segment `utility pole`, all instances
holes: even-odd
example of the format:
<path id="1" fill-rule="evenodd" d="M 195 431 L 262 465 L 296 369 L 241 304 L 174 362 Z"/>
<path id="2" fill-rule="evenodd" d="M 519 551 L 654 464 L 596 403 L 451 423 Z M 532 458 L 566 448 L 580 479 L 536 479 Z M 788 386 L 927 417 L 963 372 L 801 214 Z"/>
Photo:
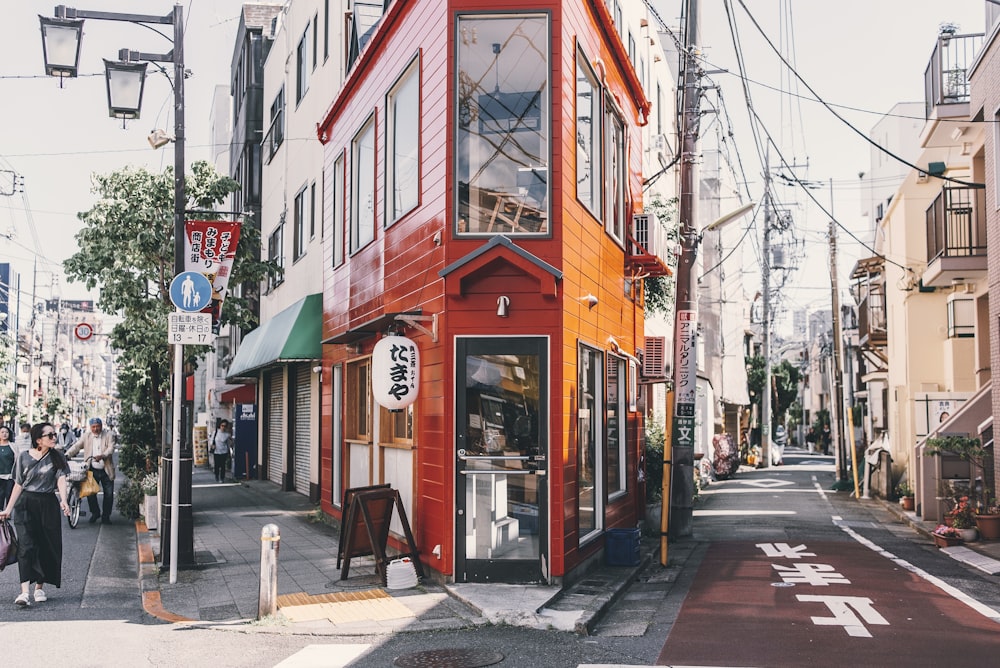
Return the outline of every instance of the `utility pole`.
<path id="1" fill-rule="evenodd" d="M 831 429 L 835 447 L 835 464 L 838 483 L 844 480 L 846 475 L 844 439 L 845 423 L 843 409 L 845 411 L 842 368 L 843 336 L 841 325 L 837 271 L 837 238 L 835 222 L 831 220 L 829 224 L 830 256 L 832 324 L 833 344 L 833 377 L 834 396 L 831 402 Z"/>
<path id="2" fill-rule="evenodd" d="M 770 236 L 772 216 L 772 205 L 770 187 L 769 150 L 765 158 L 764 226 L 762 248 L 762 354 L 764 358 L 764 381 L 762 390 L 760 423 L 761 427 L 760 443 L 761 455 L 757 468 L 770 468 L 771 460 L 770 436 L 771 430 L 771 404 L 772 382 L 771 338 L 770 271 L 771 254 L 770 247 Z"/>
<path id="3" fill-rule="evenodd" d="M 674 406 L 669 454 L 673 479 L 670 502 L 671 516 L 669 531 L 672 536 L 690 536 L 693 530 L 694 462 L 694 446 L 698 364 L 697 359 L 697 299 L 693 292 L 698 240 L 698 232 L 694 223 L 696 199 L 695 193 L 700 113 L 700 74 L 695 52 L 698 39 L 698 0 L 685 0 L 684 48 L 681 55 L 682 87 L 681 144 L 679 215 L 681 252 L 677 269 L 672 383 L 674 396 Z"/>

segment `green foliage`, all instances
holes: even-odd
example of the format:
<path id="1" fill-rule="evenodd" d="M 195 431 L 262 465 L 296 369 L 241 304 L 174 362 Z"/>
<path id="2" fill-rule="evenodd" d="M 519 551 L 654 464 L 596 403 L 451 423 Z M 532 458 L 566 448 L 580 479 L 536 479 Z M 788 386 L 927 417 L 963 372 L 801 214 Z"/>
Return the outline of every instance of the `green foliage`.
<path id="1" fill-rule="evenodd" d="M 801 379 L 801 371 L 787 360 L 783 360 L 777 365 L 772 365 L 771 412 L 772 420 L 780 420 L 786 413 L 798 397 L 798 385 Z M 750 391 L 752 403 L 759 406 L 761 402 L 765 375 L 765 359 L 759 355 L 747 359 L 748 377 L 748 386 Z"/>
<path id="2" fill-rule="evenodd" d="M 130 477 L 126 477 L 122 484 L 117 490 L 115 494 L 115 504 L 120 514 L 130 520 L 136 520 L 139 516 L 139 505 L 143 500 L 144 496 L 142 487 L 140 482 Z"/>
<path id="3" fill-rule="evenodd" d="M 151 387 L 150 377 L 142 370 L 130 365 L 120 370 L 118 384 L 119 396 L 123 407 L 118 422 L 119 436 L 119 467 L 124 474 L 134 478 L 156 469 L 157 439 L 156 425 L 150 412 L 139 407 L 148 406 Z"/>
<path id="4" fill-rule="evenodd" d="M 675 303 L 676 269 L 679 258 L 674 254 L 670 254 L 665 260 L 675 276 L 651 277 L 643 279 L 645 316 L 648 318 L 657 315 L 669 318 L 673 315 Z M 645 208 L 645 212 L 655 214 L 659 223 L 663 227 L 670 242 L 675 243 L 679 241 L 680 229 L 677 214 L 677 198 L 666 200 L 657 195 L 652 197 Z"/>
<path id="5" fill-rule="evenodd" d="M 143 375 L 148 386 L 139 409 L 153 415 L 154 427 L 146 432 L 156 439 L 160 438 L 160 391 L 169 386 L 170 348 L 166 342 L 167 314 L 173 310 L 169 295 L 169 286 L 174 274 L 174 186 L 172 168 L 156 175 L 142 168 L 127 167 L 109 174 L 94 175 L 92 190 L 98 199 L 91 209 L 78 215 L 84 226 L 76 235 L 78 251 L 63 263 L 68 280 L 82 282 L 89 289 L 100 288 L 98 305 L 104 312 L 118 314 L 122 319 L 111 331 L 111 343 L 118 352 L 118 363 L 123 370 Z M 228 194 L 238 189 L 238 184 L 203 160 L 193 163 L 185 180 L 186 208 L 205 212 L 223 203 Z M 242 227 L 230 284 L 255 284 L 281 272 L 273 262 L 260 262 L 260 234 L 252 222 Z M 226 296 L 220 320 L 249 330 L 257 325 L 248 299 L 230 294 Z M 185 362 L 195 362 L 207 352 L 208 346 L 185 346 L 190 358 Z M 219 218 L 208 213 L 198 213 L 201 219 Z"/>
<path id="6" fill-rule="evenodd" d="M 663 425 L 649 419 L 646 423 L 645 432 L 645 449 L 644 462 L 646 499 L 647 503 L 659 500 L 662 495 L 662 487 L 665 433 Z"/>

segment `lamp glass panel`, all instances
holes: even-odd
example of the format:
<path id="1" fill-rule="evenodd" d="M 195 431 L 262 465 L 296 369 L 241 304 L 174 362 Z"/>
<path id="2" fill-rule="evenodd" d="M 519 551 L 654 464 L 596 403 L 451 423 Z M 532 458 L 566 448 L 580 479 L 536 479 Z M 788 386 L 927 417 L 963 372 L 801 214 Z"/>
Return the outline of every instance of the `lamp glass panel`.
<path id="1" fill-rule="evenodd" d="M 80 31 L 77 26 L 44 25 L 43 30 L 43 37 L 45 49 L 46 64 L 48 69 L 53 70 L 75 71 L 78 65 L 77 60 Z"/>
<path id="2" fill-rule="evenodd" d="M 129 70 L 109 68 L 107 72 L 109 96 L 109 105 L 114 115 L 133 117 L 137 118 L 140 111 L 144 72 L 137 70 Z"/>

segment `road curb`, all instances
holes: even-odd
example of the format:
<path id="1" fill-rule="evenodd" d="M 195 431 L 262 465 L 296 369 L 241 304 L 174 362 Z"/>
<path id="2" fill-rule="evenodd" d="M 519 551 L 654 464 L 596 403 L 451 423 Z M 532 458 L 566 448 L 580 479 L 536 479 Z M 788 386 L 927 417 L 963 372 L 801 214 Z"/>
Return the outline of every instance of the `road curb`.
<path id="1" fill-rule="evenodd" d="M 158 568 L 156 564 L 153 550 L 150 544 L 150 532 L 143 520 L 139 519 L 135 521 L 139 574 L 141 590 L 142 604 L 144 611 L 155 618 L 168 623 L 187 623 L 199 621 L 172 613 L 163 607 L 158 579 Z"/>

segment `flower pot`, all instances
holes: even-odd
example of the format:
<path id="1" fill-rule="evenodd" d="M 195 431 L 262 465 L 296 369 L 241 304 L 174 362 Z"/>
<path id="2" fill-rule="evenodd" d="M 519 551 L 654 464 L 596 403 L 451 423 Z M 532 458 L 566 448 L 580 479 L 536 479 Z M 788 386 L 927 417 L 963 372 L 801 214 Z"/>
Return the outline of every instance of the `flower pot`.
<path id="1" fill-rule="evenodd" d="M 932 534 L 935 544 L 938 548 L 956 546 L 962 544 L 962 538 L 955 536 L 943 536 L 936 534 Z"/>
<path id="2" fill-rule="evenodd" d="M 905 511 L 913 511 L 915 506 L 914 496 L 903 496 L 900 501 L 902 509 Z"/>
<path id="3" fill-rule="evenodd" d="M 993 514 L 991 515 L 981 514 L 976 516 L 976 522 L 980 537 L 984 540 L 1000 540 L 1000 514 Z"/>
<path id="4" fill-rule="evenodd" d="M 964 528 L 959 530 L 961 534 L 961 538 L 963 542 L 973 542 L 977 539 L 978 535 L 977 529 L 973 528 Z"/>
<path id="5" fill-rule="evenodd" d="M 157 495 L 145 495 L 141 514 L 145 517 L 145 523 L 148 529 L 153 530 L 158 529 L 158 523 L 159 507 Z"/>

